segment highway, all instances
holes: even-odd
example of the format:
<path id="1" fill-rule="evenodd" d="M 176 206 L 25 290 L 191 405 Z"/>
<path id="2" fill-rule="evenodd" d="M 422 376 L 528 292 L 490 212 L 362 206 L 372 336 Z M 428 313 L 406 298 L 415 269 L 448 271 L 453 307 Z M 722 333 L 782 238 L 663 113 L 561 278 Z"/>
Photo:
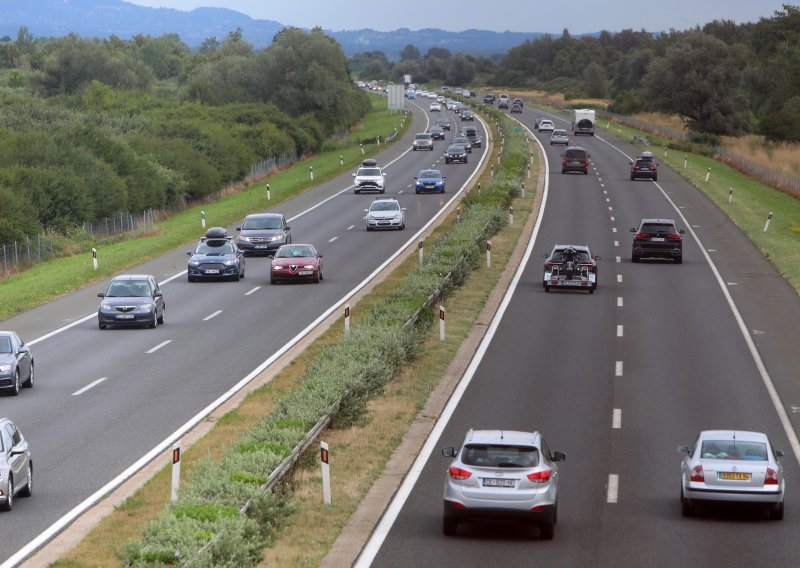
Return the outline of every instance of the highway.
<path id="1" fill-rule="evenodd" d="M 547 133 L 535 134 L 544 143 L 550 170 L 545 208 L 530 256 L 496 329 L 488 334 L 463 397 L 453 399 L 412 471 L 393 505 L 400 514 L 387 513 L 357 566 L 398 567 L 416 564 L 452 566 L 667 567 L 693 564 L 732 567 L 761 565 L 790 566 L 800 565 L 800 549 L 794 539 L 800 528 L 798 451 L 786 431 L 797 433 L 800 392 L 796 375 L 800 360 L 795 340 L 800 334 L 800 300 L 746 237 L 711 202 L 678 175 L 662 165 L 658 182 L 628 180 L 628 162 L 639 150 L 601 131 L 597 136 L 576 139 L 592 153 L 589 175 L 560 174 L 560 147 L 549 147 Z M 442 535 L 442 486 L 450 459 L 441 456 L 440 447 L 460 445 L 468 428 L 539 430 L 552 450 L 566 451 L 568 460 L 559 465 L 559 509 L 554 541 L 537 540 L 537 529 L 512 523 L 463 523 L 456 537 Z M 786 450 L 786 519 L 776 522 L 751 511 L 716 509 L 693 519 L 680 516 L 678 445 L 692 444 L 700 430 L 718 428 L 766 431 L 775 447 Z M 557 243 L 588 244 L 600 257 L 597 293 L 542 290 L 542 255 Z M 627 230 L 644 217 L 674 218 L 685 229 L 683 265 L 659 261 L 630 263 L 631 234 Z M 535 115 L 547 113 L 526 107 L 519 119 L 532 129 Z M 570 125 L 555 116 L 556 128 Z"/>
<path id="2" fill-rule="evenodd" d="M 36 384 L 32 390 L 24 389 L 18 397 L 0 397 L 0 415 L 14 419 L 31 445 L 34 468 L 34 497 L 16 500 L 14 512 L 1 514 L 0 564 L 163 441 L 254 370 L 338 302 L 416 234 L 448 202 L 476 168 L 486 147 L 474 151 L 468 164 L 445 165 L 442 156 L 447 142 L 435 142 L 433 152 L 409 152 L 414 133 L 428 128 L 427 101 L 418 101 L 421 106 L 409 105 L 413 112 L 413 125 L 402 139 L 376 157 L 386 173 L 386 196 L 395 196 L 407 210 L 405 231 L 366 233 L 363 211 L 375 196 L 353 194 L 351 170 L 273 209 L 289 217 L 293 243 L 312 242 L 324 256 L 325 276 L 323 283 L 269 286 L 268 259 L 249 256 L 246 261 L 246 278 L 238 282 L 186 282 L 186 251 L 194 247 L 192 243 L 125 272 L 154 274 L 161 283 L 166 303 L 166 324 L 155 329 L 98 329 L 95 313 L 105 281 L 0 323 L 0 328 L 14 330 L 32 345 L 36 366 Z M 447 177 L 447 193 L 415 195 L 412 185 L 418 170 L 436 165 Z M 454 128 L 446 137 L 450 139 L 461 124 L 452 116 Z"/>

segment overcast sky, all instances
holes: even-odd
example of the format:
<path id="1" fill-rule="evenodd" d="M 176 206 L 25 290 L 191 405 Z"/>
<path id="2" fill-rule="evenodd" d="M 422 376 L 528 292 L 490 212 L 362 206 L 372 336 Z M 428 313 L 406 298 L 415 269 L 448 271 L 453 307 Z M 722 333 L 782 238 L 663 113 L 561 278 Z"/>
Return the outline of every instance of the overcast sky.
<path id="1" fill-rule="evenodd" d="M 459 0 L 453 3 L 446 0 L 136 0 L 127 0 L 134 4 L 188 10 L 204 6 L 224 7 L 244 13 L 256 19 L 271 19 L 286 25 L 308 28 L 318 26 L 335 31 L 371 28 L 378 30 L 437 28 L 454 31 L 476 28 L 496 31 L 547 32 L 559 35 L 566 27 L 572 34 L 589 33 L 603 30 L 616 31 L 628 28 L 652 31 L 683 30 L 718 19 L 733 20 L 737 23 L 756 21 L 761 17 L 769 17 L 785 3 L 796 4 L 791 0 L 671 0 L 666 2 L 619 0 Z"/>

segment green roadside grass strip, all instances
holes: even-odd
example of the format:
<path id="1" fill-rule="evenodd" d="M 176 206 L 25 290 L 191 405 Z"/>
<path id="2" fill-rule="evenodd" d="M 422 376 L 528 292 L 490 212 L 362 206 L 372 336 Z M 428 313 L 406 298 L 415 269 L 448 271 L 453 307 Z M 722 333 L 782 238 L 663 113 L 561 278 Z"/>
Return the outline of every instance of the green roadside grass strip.
<path id="1" fill-rule="evenodd" d="M 391 134 L 395 124 L 399 125 L 399 115 L 385 109 L 386 99 L 374 99 L 372 112 L 346 137 L 347 145 L 301 160 L 292 166 L 242 190 L 213 202 L 186 209 L 158 223 L 152 234 L 134 239 L 127 235 L 97 240 L 86 246 L 86 253 L 48 260 L 0 281 L 0 319 L 5 319 L 78 289 L 90 283 L 107 278 L 123 270 L 191 242 L 201 236 L 200 210 L 205 211 L 207 226 L 229 226 L 240 220 L 248 213 L 274 207 L 306 189 L 349 171 L 364 159 L 356 140 L 374 137 L 373 133 Z M 384 149 L 384 145 L 364 145 L 366 156 L 373 155 Z M 99 268 L 96 273 L 92 267 L 91 246 L 97 247 Z M 271 201 L 267 201 L 266 183 L 270 184 Z M 314 181 L 310 180 L 309 167 L 313 167 Z M 339 155 L 344 158 L 344 166 L 340 165 Z M 410 125 L 406 121 L 403 131 Z"/>

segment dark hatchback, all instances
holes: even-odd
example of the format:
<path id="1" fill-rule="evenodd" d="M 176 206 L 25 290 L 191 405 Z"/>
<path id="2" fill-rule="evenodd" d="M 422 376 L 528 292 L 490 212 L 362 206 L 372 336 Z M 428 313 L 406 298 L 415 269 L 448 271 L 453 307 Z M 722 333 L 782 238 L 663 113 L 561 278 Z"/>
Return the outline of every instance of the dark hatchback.
<path id="1" fill-rule="evenodd" d="M 472 127 L 467 127 L 462 130 L 462 135 L 468 139 L 470 143 L 472 148 L 481 147 L 481 140 L 479 136 L 476 128 Z"/>
<path id="2" fill-rule="evenodd" d="M 450 131 L 451 129 L 451 123 L 449 119 L 445 117 L 442 117 L 436 121 L 436 125 L 440 127 L 444 130 L 446 131 Z"/>
<path id="3" fill-rule="evenodd" d="M 470 110 L 462 110 L 460 114 L 461 120 L 462 121 L 474 121 L 474 113 Z"/>
<path id="4" fill-rule="evenodd" d="M 638 262 L 643 258 L 660 258 L 671 259 L 677 264 L 682 264 L 682 236 L 685 232 L 682 228 L 679 231 L 673 219 L 650 218 L 652 219 L 642 219 L 638 227 L 631 227 L 630 231 L 635 233 L 632 245 L 632 262 Z"/>
<path id="5" fill-rule="evenodd" d="M 133 326 L 146 326 L 152 328 L 165 322 L 165 303 L 162 292 L 153 275 L 134 274 L 132 275 L 119 275 L 113 278 L 109 284 L 106 292 L 96 294 L 102 299 L 98 311 L 98 329 L 105 329 L 110 325 Z"/>
<path id="6" fill-rule="evenodd" d="M 246 216 L 241 226 L 235 229 L 240 232 L 235 242 L 244 255 L 253 255 L 262 254 L 271 256 L 282 245 L 291 243 L 290 228 L 283 214 L 273 213 L 261 213 Z"/>
<path id="7" fill-rule="evenodd" d="M 445 133 L 443 128 L 439 126 L 432 126 L 429 130 L 432 139 L 436 140 L 441 139 L 441 140 L 445 139 Z"/>
<path id="8" fill-rule="evenodd" d="M 566 148 L 565 152 L 562 155 L 562 173 L 578 172 L 588 176 L 589 160 L 590 156 L 585 148 L 578 146 L 572 146 Z"/>
<path id="9" fill-rule="evenodd" d="M 245 276 L 245 262 L 243 253 L 226 233 L 224 228 L 216 227 L 210 229 L 198 244 L 194 252 L 186 252 L 190 257 L 188 264 L 188 281 L 192 282 L 197 280 L 218 279 L 231 279 L 237 281 Z"/>
<path id="10" fill-rule="evenodd" d="M 34 360 L 30 349 L 14 331 L 0 331 L 0 392 L 15 396 L 19 394 L 20 387 L 31 388 L 34 384 Z"/>
<path id="11" fill-rule="evenodd" d="M 454 145 L 450 145 L 444 154 L 446 165 L 453 162 L 468 163 L 468 155 L 465 147 L 461 145 L 452 144 Z"/>
<path id="12" fill-rule="evenodd" d="M 658 163 L 654 158 L 651 153 L 647 152 L 638 157 L 632 162 L 630 162 L 630 180 L 643 179 L 650 179 L 654 181 L 658 181 Z"/>

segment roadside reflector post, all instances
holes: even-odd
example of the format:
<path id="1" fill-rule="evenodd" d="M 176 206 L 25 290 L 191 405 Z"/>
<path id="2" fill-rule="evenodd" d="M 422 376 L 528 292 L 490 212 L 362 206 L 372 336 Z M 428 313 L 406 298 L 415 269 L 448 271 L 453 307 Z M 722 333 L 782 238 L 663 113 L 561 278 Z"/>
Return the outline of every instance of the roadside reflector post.
<path id="1" fill-rule="evenodd" d="M 350 329 L 350 305 L 346 303 L 344 311 L 344 323 L 345 333 L 349 333 Z"/>
<path id="2" fill-rule="evenodd" d="M 667 157 L 668 151 L 668 146 L 665 146 L 664 149 L 664 157 Z"/>
<path id="3" fill-rule="evenodd" d="M 206 226 L 206 215 L 204 210 L 202 210 L 201 213 L 201 224 L 202 228 L 205 228 Z"/>
<path id="4" fill-rule="evenodd" d="M 530 179 L 531 177 L 531 170 L 530 165 L 527 170 L 527 178 Z"/>
<path id="5" fill-rule="evenodd" d="M 179 439 L 173 446 L 172 451 L 172 469 L 171 492 L 171 502 L 176 502 L 178 498 L 179 487 L 180 483 L 180 469 L 181 447 L 181 443 Z"/>
<path id="6" fill-rule="evenodd" d="M 769 212 L 763 229 L 763 232 L 767 232 L 768 229 L 772 218 L 773 216 L 773 212 Z"/>
<path id="7" fill-rule="evenodd" d="M 94 272 L 98 270 L 97 249 L 95 248 L 91 248 L 92 254 L 92 260 Z"/>
<path id="8" fill-rule="evenodd" d="M 490 177 L 493 178 L 494 172 L 494 165 L 492 165 L 490 169 Z"/>
<path id="9" fill-rule="evenodd" d="M 380 145 L 380 137 L 378 136 L 376 136 L 376 145 Z"/>
<path id="10" fill-rule="evenodd" d="M 513 206 L 510 206 L 509 209 L 509 225 L 513 225 Z"/>
<path id="11" fill-rule="evenodd" d="M 439 311 L 439 321 L 440 341 L 445 342 L 445 310 L 444 306 L 440 306 Z"/>
<path id="12" fill-rule="evenodd" d="M 340 166 L 343 166 L 344 164 L 343 157 L 344 156 L 340 154 L 339 158 L 340 164 Z"/>
<path id="13" fill-rule="evenodd" d="M 501 158 L 501 154 L 502 153 L 498 153 L 497 158 L 497 165 L 501 164 L 500 163 Z M 501 152 L 502 152 L 502 146 L 501 148 Z"/>
<path id="14" fill-rule="evenodd" d="M 705 179 L 706 184 L 709 180 L 711 172 L 711 168 L 709 167 L 706 174 Z"/>
<path id="15" fill-rule="evenodd" d="M 684 158 L 684 166 L 683 164 L 684 169 L 686 169 L 688 165 L 688 157 L 685 153 Z"/>
<path id="16" fill-rule="evenodd" d="M 361 143 L 359 144 L 362 156 L 365 154 L 364 148 L 363 147 L 363 143 Z"/>
<path id="17" fill-rule="evenodd" d="M 478 181 L 477 188 L 478 195 L 480 195 L 481 191 L 481 183 L 479 182 Z"/>
<path id="18" fill-rule="evenodd" d="M 734 189 L 732 188 L 729 189 L 728 202 L 729 204 L 732 203 L 733 199 Z"/>
<path id="19" fill-rule="evenodd" d="M 459 205 L 456 210 L 456 215 L 457 213 L 456 220 L 458 223 L 461 219 L 461 206 Z"/>
<path id="20" fill-rule="evenodd" d="M 524 198 L 525 196 L 525 185 L 523 181 L 521 184 L 521 197 Z"/>
<path id="21" fill-rule="evenodd" d="M 328 444 L 324 442 L 320 442 L 320 460 L 322 477 L 323 497 L 324 504 L 331 505 L 330 467 L 329 462 L 329 449 Z"/>
<path id="22" fill-rule="evenodd" d="M 313 166 L 309 166 L 310 178 L 313 182 L 314 179 Z"/>
<path id="23" fill-rule="evenodd" d="M 491 267 L 491 241 L 487 239 L 486 244 L 486 267 L 489 268 Z"/>
<path id="24" fill-rule="evenodd" d="M 423 264 L 424 254 L 424 241 L 420 240 L 418 244 L 418 249 L 419 265 Z"/>
<path id="25" fill-rule="evenodd" d="M 271 191 L 270 184 L 266 184 L 267 200 L 270 201 L 271 201 Z"/>

